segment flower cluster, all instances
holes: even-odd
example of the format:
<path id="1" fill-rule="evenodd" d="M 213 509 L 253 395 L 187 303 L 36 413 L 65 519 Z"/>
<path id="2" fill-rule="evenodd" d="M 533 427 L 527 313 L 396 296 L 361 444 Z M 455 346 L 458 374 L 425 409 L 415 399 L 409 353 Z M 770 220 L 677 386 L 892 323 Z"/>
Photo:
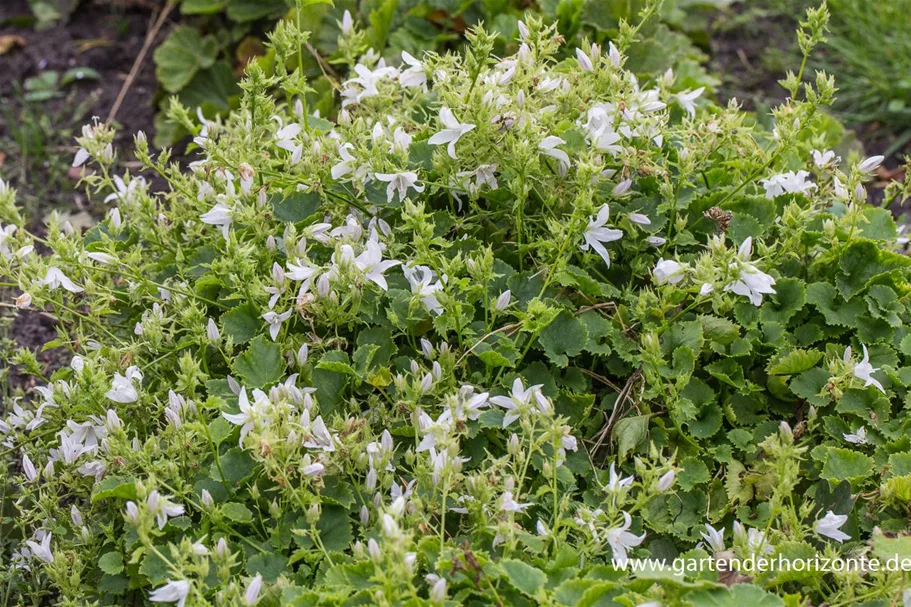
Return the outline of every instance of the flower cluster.
<path id="1" fill-rule="evenodd" d="M 742 596 L 773 605 L 781 588 L 808 601 L 847 604 L 860 596 L 895 602 L 901 579 L 893 572 L 777 578 L 742 569 L 732 579 L 752 587 L 728 590 L 724 576 L 640 577 L 622 568 L 632 559 L 651 556 L 707 559 L 868 549 L 880 555 L 904 549 L 911 470 L 908 417 L 908 263 L 889 212 L 865 204 L 864 186 L 878 160 L 838 159 L 822 107 L 833 99 L 834 83 L 824 74 L 772 113 L 777 129 L 766 133 L 735 106 L 712 106 L 701 83 L 666 74 L 639 77 L 624 68 L 635 30 L 624 26 L 615 42 L 562 51 L 554 29 L 532 19 L 519 23 L 515 54 L 495 58 L 494 37 L 477 27 L 465 55 L 364 53 L 352 63 L 333 122 L 309 113 L 302 72 L 289 72 L 305 34 L 285 21 L 273 35 L 274 75 L 251 63 L 239 109 L 226 120 L 195 125 L 196 160 L 184 172 L 137 134 L 135 151 L 143 167 L 167 181 L 168 192 L 154 192 L 139 175 L 116 175 L 111 130 L 100 121 L 85 129 L 76 160 L 88 191 L 110 207 L 105 219 L 83 235 L 53 215 L 41 240 L 24 228 L 11 191 L 0 187 L 0 272 L 16 279 L 18 310 L 53 313 L 72 361 L 48 377 L 28 352 L 16 355 L 38 387 L 13 394 L 0 425 L 17 513 L 6 549 L 25 603 L 38 604 L 50 590 L 66 601 L 193 605 L 522 603 L 727 604 Z M 363 33 L 350 16 L 341 18 L 342 36 L 354 42 Z M 171 117 L 192 128 L 191 111 L 175 105 Z"/>

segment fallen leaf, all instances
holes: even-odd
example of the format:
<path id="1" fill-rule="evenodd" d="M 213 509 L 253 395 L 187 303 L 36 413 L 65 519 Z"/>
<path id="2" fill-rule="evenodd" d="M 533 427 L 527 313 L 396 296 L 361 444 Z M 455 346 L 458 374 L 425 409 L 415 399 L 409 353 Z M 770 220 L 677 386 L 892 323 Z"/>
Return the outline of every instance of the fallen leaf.
<path id="1" fill-rule="evenodd" d="M 2 35 L 0 38 L 0 55 L 3 55 L 7 53 L 17 46 L 23 47 L 26 46 L 26 41 L 22 36 L 16 35 Z"/>

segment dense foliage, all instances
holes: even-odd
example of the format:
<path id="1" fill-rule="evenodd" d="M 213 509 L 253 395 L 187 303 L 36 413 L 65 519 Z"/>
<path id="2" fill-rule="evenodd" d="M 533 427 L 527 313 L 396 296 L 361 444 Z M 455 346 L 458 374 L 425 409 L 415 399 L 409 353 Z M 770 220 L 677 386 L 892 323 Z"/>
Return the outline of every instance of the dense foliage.
<path id="1" fill-rule="evenodd" d="M 897 604 L 906 590 L 901 572 L 628 571 L 628 559 L 646 557 L 724 562 L 750 556 L 910 556 L 911 441 L 905 409 L 911 384 L 908 267 L 889 211 L 867 206 L 863 183 L 882 158 L 840 160 L 830 151 L 823 107 L 833 101 L 834 82 L 822 72 L 809 84 L 793 73 L 783 82 L 791 98 L 774 112 L 775 132 L 761 131 L 738 107 L 712 108 L 670 73 L 641 81 L 623 67 L 637 32 L 625 25 L 606 47 L 586 43 L 563 54 L 555 30 L 531 18 L 519 26 L 516 54 L 494 58 L 495 36 L 476 28 L 464 54 L 404 56 L 400 65 L 366 52 L 343 87 L 337 123 L 316 117 L 303 99 L 308 82 L 293 66 L 305 37 L 294 21 L 282 21 L 270 39 L 277 74 L 252 66 L 242 82 L 241 106 L 226 119 L 194 126 L 191 110 L 172 105 L 172 117 L 194 131 L 201 158 L 184 171 L 136 136 L 137 156 L 170 185 L 156 193 L 139 176 L 114 174 L 113 132 L 102 122 L 85 127 L 76 159 L 88 188 L 111 204 L 107 219 L 83 235 L 53 218 L 43 238 L 25 231 L 11 188 L 0 187 L 0 273 L 15 277 L 21 309 L 43 309 L 61 320 L 57 346 L 72 350 L 72 363 L 45 379 L 29 351 L 16 359 L 41 384 L 11 406 L 0 426 L 11 464 L 4 491 L 3 577 L 17 602 L 210 605 L 418 604 L 707 605 Z M 826 11 L 810 11 L 799 37 L 806 54 L 823 38 Z M 353 22 L 340 45 L 361 35 Z"/>
<path id="2" fill-rule="evenodd" d="M 716 83 L 699 65 L 704 56 L 691 40 L 706 40 L 709 18 L 718 8 L 729 5 L 729 0 L 657 1 L 600 0 L 592 3 L 569 0 L 533 6 L 501 0 L 457 4 L 444 0 L 350 2 L 305 2 L 298 12 L 293 0 L 185 0 L 175 3 L 183 19 L 154 52 L 157 75 L 163 89 L 160 105 L 166 109 L 170 96 L 175 94 L 183 105 L 197 109 L 211 120 L 237 107 L 241 93 L 235 82 L 235 65 L 242 68 L 251 59 L 267 72 L 274 70 L 275 53 L 262 45 L 260 32 L 282 16 L 297 23 L 311 34 L 302 54 L 291 58 L 291 66 L 301 65 L 310 82 L 309 104 L 326 115 L 334 114 L 338 101 L 337 91 L 360 56 L 369 50 L 389 60 L 399 62 L 402 50 L 418 58 L 425 52 L 441 52 L 462 47 L 467 29 L 484 23 L 495 37 L 494 52 L 499 56 L 516 52 L 517 21 L 528 11 L 554 23 L 571 48 L 588 35 L 590 42 L 601 43 L 616 35 L 621 21 L 646 21 L 640 33 L 642 40 L 632 51 L 625 67 L 638 75 L 658 74 L 672 68 L 694 88 Z M 168 145 L 187 132 L 167 120 L 164 112 L 156 122 L 156 143 Z M 357 36 L 341 36 L 355 19 L 366 26 Z M 346 11 L 351 18 L 339 19 Z"/>

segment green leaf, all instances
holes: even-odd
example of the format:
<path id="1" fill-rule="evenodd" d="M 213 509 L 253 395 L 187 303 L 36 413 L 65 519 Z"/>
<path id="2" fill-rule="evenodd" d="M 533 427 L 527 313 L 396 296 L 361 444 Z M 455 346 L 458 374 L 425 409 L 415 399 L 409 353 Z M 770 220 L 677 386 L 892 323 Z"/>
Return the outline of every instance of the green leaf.
<path id="1" fill-rule="evenodd" d="M 639 444 L 645 440 L 648 432 L 648 421 L 650 416 L 645 415 L 623 418 L 616 423 L 612 432 L 613 439 L 617 442 L 619 455 L 622 459 L 628 453 L 634 450 Z"/>
<path id="2" fill-rule="evenodd" d="M 714 342 L 724 345 L 728 345 L 740 336 L 740 326 L 733 322 L 727 319 L 719 317 L 707 315 L 698 316 L 698 321 L 702 324 L 704 337 L 707 341 Z"/>
<path id="3" fill-rule="evenodd" d="M 853 482 L 868 478 L 874 468 L 874 460 L 865 454 L 848 449 L 840 448 L 830 448 L 820 476 L 833 484 L 846 480 Z"/>
<path id="4" fill-rule="evenodd" d="M 112 575 L 116 575 L 120 573 L 124 570 L 123 557 L 122 553 L 118 551 L 112 551 L 106 553 L 99 558 L 97 567 L 107 574 Z"/>
<path id="5" fill-rule="evenodd" d="M 735 360 L 731 358 L 724 358 L 716 361 L 710 364 L 705 366 L 706 371 L 715 378 L 724 383 L 739 389 L 744 388 L 744 375 L 742 366 Z"/>
<path id="6" fill-rule="evenodd" d="M 146 552 L 139 569 L 140 573 L 145 576 L 149 583 L 153 586 L 158 586 L 164 584 L 173 574 L 168 563 L 163 560 L 158 554 L 166 554 L 170 551 L 164 546 L 158 546 L 156 551 L 152 551 Z"/>
<path id="7" fill-rule="evenodd" d="M 316 366 L 317 369 L 325 370 L 340 374 L 348 375 L 356 378 L 358 375 L 354 368 L 349 363 L 347 353 L 343 351 L 331 351 L 324 354 Z"/>
<path id="8" fill-rule="evenodd" d="M 247 574 L 252 575 L 260 574 L 266 582 L 270 583 L 275 582 L 278 578 L 286 569 L 288 565 L 288 558 L 282 555 L 273 553 L 263 553 L 252 556 L 247 561 L 246 566 Z"/>
<path id="9" fill-rule="evenodd" d="M 228 502 L 221 506 L 222 513 L 230 520 L 237 523 L 250 523 L 253 519 L 253 513 L 243 504 L 235 502 Z"/>
<path id="10" fill-rule="evenodd" d="M 238 22 L 248 22 L 271 16 L 277 16 L 287 9 L 287 3 L 283 0 L 227 0 L 227 13 L 230 20 Z"/>
<path id="11" fill-rule="evenodd" d="M 62 77 L 61 81 L 61 85 L 65 86 L 71 83 L 76 82 L 99 80 L 101 75 L 94 69 L 87 67 L 75 67 L 66 71 Z"/>
<path id="12" fill-rule="evenodd" d="M 296 191 L 287 196 L 280 194 L 273 195 L 270 199 L 274 215 L 277 219 L 287 222 L 297 222 L 302 221 L 316 214 L 322 204 L 322 200 L 320 194 L 314 191 L 308 192 L 298 192 Z"/>
<path id="13" fill-rule="evenodd" d="M 807 288 L 807 302 L 817 307 L 824 315 L 827 323 L 843 326 L 856 326 L 858 316 L 867 312 L 864 302 L 858 299 L 845 302 L 839 297 L 837 289 L 829 283 L 812 283 Z"/>
<path id="14" fill-rule="evenodd" d="M 351 527 L 351 521 L 347 509 L 339 506 L 325 506 L 322 511 L 316 526 L 323 544 L 327 551 L 342 552 L 347 550 L 354 538 Z"/>
<path id="15" fill-rule="evenodd" d="M 178 26 L 155 51 L 153 56 L 156 67 L 156 75 L 165 90 L 171 93 L 176 93 L 189 83 L 200 69 L 211 67 L 214 63 L 218 52 L 218 42 L 213 36 L 202 37 L 197 29 L 189 26 Z"/>
<path id="16" fill-rule="evenodd" d="M 588 338 L 588 333 L 585 323 L 575 316 L 567 312 L 562 312 L 545 328 L 541 332 L 539 336 L 539 342 L 550 360 L 559 367 L 564 367 L 569 363 L 569 358 L 578 355 L 586 345 Z"/>
<path id="17" fill-rule="evenodd" d="M 219 470 L 214 462 L 213 462 L 208 475 L 214 480 L 221 480 L 221 471 L 224 472 L 225 480 L 231 483 L 238 483 L 252 476 L 257 466 L 256 461 L 245 451 L 237 447 L 235 447 L 220 455 L 221 470 Z"/>
<path id="18" fill-rule="evenodd" d="M 133 500 L 137 499 L 136 479 L 132 477 L 109 476 L 94 486 L 91 500 L 93 503 L 103 499 L 114 498 Z"/>
<path id="19" fill-rule="evenodd" d="M 268 340 L 263 336 L 257 336 L 251 343 L 248 349 L 236 359 L 233 366 L 235 371 L 244 381 L 244 385 L 249 388 L 261 388 L 277 382 L 283 377 L 285 362 L 281 355 L 281 349 L 274 343 Z"/>
<path id="20" fill-rule="evenodd" d="M 911 535 L 901 535 L 893 538 L 887 537 L 881 533 L 874 532 L 872 540 L 873 553 L 883 562 L 888 562 L 892 560 L 900 563 L 904 560 L 911 559 Z"/>
<path id="21" fill-rule="evenodd" d="M 757 586 L 746 584 L 737 584 L 726 589 L 704 590 L 693 592 L 686 595 L 687 601 L 694 607 L 784 607 L 785 603 L 781 598 L 768 592 Z"/>
<path id="22" fill-rule="evenodd" d="M 839 257 L 839 266 L 842 271 L 837 278 L 838 287 L 843 297 L 848 300 L 868 286 L 875 280 L 879 280 L 892 273 L 907 275 L 911 262 L 908 257 L 886 250 L 874 241 L 863 240 L 852 243 Z"/>
<path id="23" fill-rule="evenodd" d="M 823 353 L 816 350 L 808 350 L 794 349 L 779 357 L 774 363 L 770 365 L 768 371 L 770 375 L 786 376 L 798 374 L 813 368 L 823 357 Z"/>
<path id="24" fill-rule="evenodd" d="M 681 471 L 678 477 L 678 482 L 680 486 L 684 491 L 688 491 L 700 484 L 705 483 L 711 480 L 711 475 L 705 463 L 700 459 L 693 457 L 687 457 L 680 462 Z"/>
<path id="25" fill-rule="evenodd" d="M 543 571 L 522 561 L 511 559 L 502 559 L 499 564 L 504 571 L 510 583 L 519 590 L 530 597 L 534 598 L 547 581 L 547 576 Z"/>
<path id="26" fill-rule="evenodd" d="M 235 344 L 241 344 L 250 340 L 263 328 L 264 324 L 256 306 L 250 302 L 246 302 L 233 308 L 223 315 L 221 319 L 224 333 L 233 337 Z"/>
<path id="27" fill-rule="evenodd" d="M 224 10 L 226 6 L 226 0 L 183 0 L 180 7 L 181 13 L 186 15 L 201 14 L 211 14 L 218 13 Z"/>

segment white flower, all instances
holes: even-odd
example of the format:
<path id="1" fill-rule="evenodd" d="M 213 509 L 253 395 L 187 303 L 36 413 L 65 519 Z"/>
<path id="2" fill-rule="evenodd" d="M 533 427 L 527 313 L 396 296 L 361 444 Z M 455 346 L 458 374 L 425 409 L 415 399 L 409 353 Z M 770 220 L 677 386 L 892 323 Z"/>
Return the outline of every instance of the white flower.
<path id="1" fill-rule="evenodd" d="M 465 123 L 460 123 L 454 116 L 451 110 L 444 105 L 440 110 L 440 121 L 445 128 L 431 137 L 428 142 L 431 145 L 435 145 L 448 144 L 448 155 L 452 158 L 456 160 L 455 145 L 461 136 L 474 129 L 476 125 Z"/>
<path id="2" fill-rule="evenodd" d="M 825 516 L 817 521 L 814 527 L 814 531 L 819 535 L 830 538 L 840 543 L 846 540 L 850 540 L 851 536 L 839 530 L 847 521 L 848 515 L 836 515 L 833 511 L 829 510 Z"/>
<path id="3" fill-rule="evenodd" d="M 860 426 L 855 433 L 847 433 L 843 434 L 844 440 L 852 444 L 860 445 L 864 445 L 868 443 L 866 436 L 866 430 L 864 426 Z"/>
<path id="4" fill-rule="evenodd" d="M 502 496 L 500 506 L 500 510 L 506 512 L 520 512 L 534 504 L 530 503 L 519 503 L 514 500 L 513 495 L 511 491 L 505 491 Z"/>
<path id="5" fill-rule="evenodd" d="M 276 142 L 276 146 L 287 151 L 291 152 L 292 156 L 291 158 L 292 164 L 297 164 L 301 159 L 303 148 L 302 144 L 298 144 L 294 140 L 301 132 L 302 128 L 299 124 L 294 123 L 284 126 L 282 120 L 278 115 L 271 118 L 279 124 L 279 130 L 275 133 Z"/>
<path id="6" fill-rule="evenodd" d="M 259 600 L 259 595 L 262 585 L 263 579 L 261 575 L 257 574 L 249 583 L 245 591 L 244 598 L 244 604 L 248 607 L 256 605 Z"/>
<path id="7" fill-rule="evenodd" d="M 869 361 L 869 354 L 866 346 L 862 345 L 864 356 L 861 362 L 854 365 L 853 372 L 854 376 L 864 381 L 864 387 L 874 386 L 885 395 L 885 390 L 879 381 L 872 377 L 872 373 L 878 371 L 878 368 L 874 368 Z M 847 361 L 850 357 L 850 347 L 845 351 L 845 360 Z"/>
<path id="8" fill-rule="evenodd" d="M 664 492 L 670 489 L 673 485 L 675 481 L 676 475 L 675 470 L 670 470 L 660 477 L 657 486 L 658 492 Z"/>
<path id="9" fill-rule="evenodd" d="M 673 260 L 667 260 L 660 258 L 653 271 L 656 280 L 659 285 L 668 284 L 674 285 L 679 283 L 685 277 L 686 267 Z"/>
<path id="10" fill-rule="evenodd" d="M 383 78 L 395 78 L 399 72 L 397 68 L 386 66 L 384 60 L 379 60 L 377 68 L 373 70 L 360 63 L 353 67 L 357 77 L 350 79 L 344 83 L 343 98 L 343 107 L 362 100 L 380 94 L 377 85 Z M 358 85 L 359 89 L 351 85 Z"/>
<path id="11" fill-rule="evenodd" d="M 412 137 L 401 127 L 397 127 L 394 132 L 392 138 L 389 148 L 389 153 L 393 153 L 400 152 L 404 153 L 408 151 L 412 141 Z"/>
<path id="12" fill-rule="evenodd" d="M 163 529 L 169 518 L 180 516 L 184 514 L 185 510 L 183 506 L 175 503 L 171 502 L 169 497 L 160 495 L 157 490 L 153 490 L 147 498 L 147 506 L 150 512 L 156 519 L 159 530 Z"/>
<path id="13" fill-rule="evenodd" d="M 214 342 L 218 342 L 220 338 L 220 332 L 217 325 L 213 319 L 209 317 L 207 324 L 207 337 L 210 341 Z"/>
<path id="14" fill-rule="evenodd" d="M 372 281 L 385 291 L 389 289 L 383 273 L 390 268 L 400 265 L 400 261 L 389 260 L 383 261 L 382 256 L 382 249 L 376 241 L 372 240 L 368 240 L 364 251 L 355 259 L 355 263 L 360 270 L 364 272 L 367 279 Z"/>
<path id="15" fill-rule="evenodd" d="M 686 91 L 676 94 L 677 101 L 680 105 L 691 117 L 695 117 L 695 100 L 699 98 L 703 93 L 706 87 L 701 87 L 691 91 Z"/>
<path id="16" fill-rule="evenodd" d="M 524 388 L 521 378 L 517 377 L 514 381 L 510 396 L 495 396 L 490 398 L 490 402 L 507 410 L 504 417 L 502 427 L 506 428 L 521 416 L 522 411 L 528 408 L 534 397 L 539 409 L 543 411 L 549 409 L 549 403 L 541 391 L 542 384 L 534 385 Z"/>
<path id="17" fill-rule="evenodd" d="M 51 290 L 55 290 L 62 286 L 66 290 L 72 293 L 78 293 L 85 290 L 78 286 L 61 271 L 57 268 L 52 266 L 48 268 L 44 278 L 39 283 L 46 286 Z"/>
<path id="18" fill-rule="evenodd" d="M 634 480 L 633 476 L 622 478 L 617 474 L 614 463 L 612 461 L 609 471 L 609 481 L 606 488 L 608 492 L 614 493 L 619 491 L 624 488 L 631 486 Z"/>
<path id="19" fill-rule="evenodd" d="M 104 264 L 112 264 L 117 263 L 117 258 L 107 253 L 101 252 L 87 252 L 86 256 L 95 261 Z"/>
<path id="20" fill-rule="evenodd" d="M 564 140 L 558 137 L 552 135 L 547 137 L 538 145 L 538 149 L 545 155 L 557 159 L 560 176 L 564 176 L 568 169 L 571 163 L 568 154 L 564 151 L 557 148 L 557 146 L 565 144 Z"/>
<path id="21" fill-rule="evenodd" d="M 858 170 L 863 173 L 868 173 L 873 171 L 877 169 L 881 165 L 884 160 L 884 156 L 880 155 L 876 155 L 878 156 L 873 156 L 866 159 L 858 166 Z"/>
<path id="22" fill-rule="evenodd" d="M 418 175 L 414 172 L 402 172 L 393 174 L 379 173 L 375 173 L 375 178 L 380 181 L 389 183 L 386 190 L 387 198 L 387 202 L 392 202 L 397 191 L 399 196 L 399 200 L 402 201 L 407 197 L 407 190 L 411 188 L 420 193 L 424 191 L 425 186 L 417 184 Z"/>
<path id="23" fill-rule="evenodd" d="M 718 530 L 714 529 L 710 524 L 705 524 L 706 533 L 701 533 L 702 537 L 713 550 L 715 552 L 723 552 L 725 548 L 723 536 L 724 536 L 724 527 Z"/>
<path id="24" fill-rule="evenodd" d="M 631 222 L 635 224 L 642 225 L 651 225 L 651 220 L 646 215 L 638 213 L 631 213 L 628 217 Z"/>
<path id="25" fill-rule="evenodd" d="M 608 267 L 610 267 L 610 256 L 603 244 L 616 241 L 622 238 L 623 234 L 621 230 L 604 227 L 609 219 L 609 207 L 605 204 L 599 210 L 596 218 L 590 218 L 589 222 L 583 235 L 584 240 L 584 244 L 580 245 L 580 250 L 587 251 L 591 248 L 595 250 L 604 260 Z"/>
<path id="26" fill-rule="evenodd" d="M 665 238 L 657 236 L 650 236 L 647 238 L 647 242 L 650 246 L 657 247 L 663 246 L 666 242 Z"/>
<path id="27" fill-rule="evenodd" d="M 725 286 L 724 290 L 748 297 L 753 305 L 761 306 L 764 294 L 775 294 L 776 292 L 772 285 L 776 282 L 773 277 L 761 271 L 749 262 L 752 249 L 752 237 L 748 237 L 741 245 L 738 251 L 738 257 L 740 261 L 740 275 L 738 279 Z"/>
<path id="28" fill-rule="evenodd" d="M 623 512 L 624 523 L 621 527 L 612 528 L 607 531 L 607 541 L 612 550 L 613 558 L 620 564 L 624 564 L 628 559 L 627 553 L 628 549 L 635 547 L 641 544 L 647 535 L 644 531 L 641 536 L 637 536 L 627 531 L 631 526 L 631 517 L 628 512 Z"/>
<path id="29" fill-rule="evenodd" d="M 138 393 L 134 385 L 135 380 L 141 382 L 142 376 L 135 367 L 130 367 L 125 376 L 115 372 L 111 389 L 106 393 L 106 397 L 115 402 L 123 404 L 132 403 L 137 401 L 139 397 Z"/>
<path id="30" fill-rule="evenodd" d="M 149 595 L 149 600 L 153 602 L 158 602 L 177 603 L 177 607 L 183 607 L 185 603 L 190 590 L 190 583 L 185 580 L 178 580 L 176 581 L 168 581 L 165 585 L 154 590 Z"/>
<path id="31" fill-rule="evenodd" d="M 229 228 L 232 222 L 232 217 L 233 211 L 221 202 L 218 202 L 208 211 L 199 217 L 203 223 L 220 227 L 224 238 L 227 240 Z"/>
<path id="32" fill-rule="evenodd" d="M 349 10 L 346 9 L 343 14 L 343 18 L 341 24 L 341 31 L 343 36 L 346 36 L 351 33 L 354 25 L 352 16 Z"/>
<path id="33" fill-rule="evenodd" d="M 37 478 L 38 474 L 36 469 L 34 465 L 26 453 L 22 458 L 22 465 L 23 471 L 26 477 L 29 481 L 33 481 Z"/>
<path id="34" fill-rule="evenodd" d="M 593 71 L 594 67 L 591 59 L 585 52 L 578 48 L 576 48 L 575 53 L 580 67 L 585 71 Z"/>
<path id="35" fill-rule="evenodd" d="M 269 330 L 270 336 L 274 342 L 275 341 L 280 330 L 282 323 L 288 319 L 292 313 L 294 311 L 290 309 L 283 313 L 279 314 L 273 311 L 269 311 L 261 316 L 269 325 Z"/>
<path id="36" fill-rule="evenodd" d="M 435 294 L 443 288 L 443 285 L 438 281 L 434 283 L 435 275 L 429 267 L 420 265 L 413 268 L 406 266 L 403 267 L 403 271 L 411 286 L 413 294 L 419 297 L 427 310 L 439 315 L 443 313 L 443 309 Z"/>
<path id="37" fill-rule="evenodd" d="M 406 70 L 402 71 L 399 77 L 399 82 L 404 88 L 417 87 L 422 87 L 426 88 L 427 77 L 423 66 L 420 61 L 405 51 L 402 51 L 401 56 L 404 64 L 409 66 Z"/>
<path id="38" fill-rule="evenodd" d="M 500 294 L 497 298 L 494 305 L 495 310 L 500 311 L 506 310 L 509 306 L 511 299 L 511 291 L 507 289 L 507 290 Z"/>
<path id="39" fill-rule="evenodd" d="M 78 168 L 85 164 L 85 163 L 91 156 L 89 152 L 85 148 L 79 147 L 73 161 L 72 166 L 74 168 Z"/>
<path id="40" fill-rule="evenodd" d="M 117 191 L 107 196 L 104 200 L 105 204 L 119 199 L 125 202 L 132 202 L 136 193 L 144 190 L 147 185 L 144 178 L 140 176 L 134 178 L 130 180 L 128 185 L 120 176 L 114 175 L 113 180 L 116 190 Z"/>
<path id="41" fill-rule="evenodd" d="M 242 448 L 244 438 L 254 427 L 256 421 L 263 412 L 263 407 L 254 390 L 254 403 L 251 405 L 245 388 L 241 388 L 238 397 L 238 402 L 240 413 L 235 414 L 223 413 L 223 417 L 229 422 L 233 424 L 242 426 L 240 434 L 239 444 Z"/>
<path id="42" fill-rule="evenodd" d="M 348 150 L 353 149 L 353 145 L 349 143 L 341 143 L 337 148 L 341 161 L 331 167 L 331 177 L 336 180 L 352 171 L 353 169 L 353 163 L 356 162 L 356 158 Z"/>
<path id="43" fill-rule="evenodd" d="M 809 172 L 801 170 L 795 173 L 793 171 L 773 176 L 767 179 L 762 180 L 761 182 L 766 192 L 766 197 L 771 199 L 786 193 L 797 193 L 804 194 L 816 188 L 816 184 L 806 181 L 809 176 Z"/>
<path id="44" fill-rule="evenodd" d="M 445 601 L 447 594 L 447 583 L 445 579 L 440 577 L 434 581 L 430 591 L 430 599 L 432 603 L 442 603 Z"/>
<path id="45" fill-rule="evenodd" d="M 836 157 L 835 152 L 830 150 L 823 152 L 815 149 L 811 151 L 815 166 L 819 168 L 823 168 L 834 162 L 838 162 L 841 158 Z"/>
<path id="46" fill-rule="evenodd" d="M 39 531 L 35 536 L 36 538 L 43 533 L 43 538 L 40 539 L 40 543 L 32 540 L 26 541 L 26 544 L 31 551 L 32 555 L 42 561 L 49 564 L 54 562 L 54 558 L 50 546 L 52 537 L 52 533 L 44 533 L 43 531 Z"/>

